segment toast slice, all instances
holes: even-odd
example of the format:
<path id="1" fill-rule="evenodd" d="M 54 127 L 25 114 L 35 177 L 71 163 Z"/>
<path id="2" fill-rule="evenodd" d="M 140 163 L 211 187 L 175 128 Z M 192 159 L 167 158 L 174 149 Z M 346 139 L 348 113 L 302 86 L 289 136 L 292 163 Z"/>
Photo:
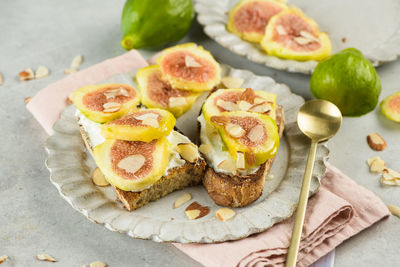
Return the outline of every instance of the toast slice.
<path id="1" fill-rule="evenodd" d="M 113 186 L 115 192 L 118 200 L 130 211 L 132 211 L 145 205 L 150 202 L 158 199 L 174 191 L 182 189 L 186 187 L 200 184 L 204 175 L 206 164 L 205 159 L 199 158 L 194 164 L 187 161 L 183 166 L 170 169 L 166 175 L 165 175 L 150 187 L 138 192 L 125 191 Z M 82 137 L 87 148 L 93 157 L 93 149 L 89 137 L 78 120 L 79 127 Z"/>
<path id="2" fill-rule="evenodd" d="M 213 168 L 207 167 L 203 180 L 203 184 L 209 195 L 213 199 L 215 203 L 222 206 L 237 207 L 243 207 L 249 205 L 260 197 L 262 193 L 266 176 L 267 176 L 273 164 L 274 158 L 271 158 L 261 165 L 257 172 L 253 174 L 244 176 L 232 176 L 215 172 Z M 278 128 L 279 137 L 282 137 L 284 126 L 284 112 L 283 107 L 278 105 L 276 115 L 276 121 Z"/>

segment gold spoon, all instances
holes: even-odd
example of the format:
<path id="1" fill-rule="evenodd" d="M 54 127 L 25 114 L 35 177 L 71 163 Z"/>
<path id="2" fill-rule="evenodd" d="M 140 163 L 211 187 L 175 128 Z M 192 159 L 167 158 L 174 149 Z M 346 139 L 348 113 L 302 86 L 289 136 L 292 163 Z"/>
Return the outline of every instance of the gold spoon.
<path id="1" fill-rule="evenodd" d="M 304 220 L 306 208 L 308 200 L 310 184 L 312 175 L 317 147 L 317 143 L 328 139 L 335 135 L 341 126 L 342 119 L 342 115 L 339 109 L 335 105 L 328 101 L 316 99 L 306 102 L 300 109 L 297 116 L 297 122 L 300 129 L 303 133 L 311 139 L 311 145 L 308 157 L 300 195 L 293 229 L 285 267 L 295 267 L 296 263 Z"/>

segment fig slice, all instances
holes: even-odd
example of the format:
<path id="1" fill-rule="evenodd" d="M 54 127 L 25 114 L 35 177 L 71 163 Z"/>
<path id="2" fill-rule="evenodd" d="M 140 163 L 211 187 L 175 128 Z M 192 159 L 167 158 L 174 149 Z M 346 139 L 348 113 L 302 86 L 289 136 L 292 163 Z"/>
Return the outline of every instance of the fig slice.
<path id="1" fill-rule="evenodd" d="M 220 83 L 221 79 L 221 70 L 220 65 L 216 62 L 211 53 L 201 47 L 193 43 L 185 43 L 187 44 L 178 45 L 164 50 L 157 60 L 158 65 L 159 65 L 163 80 L 168 82 L 173 88 L 178 88 L 182 90 L 188 90 L 198 92 L 207 91 L 212 89 Z"/>
<path id="2" fill-rule="evenodd" d="M 108 139 L 103 143 L 94 148 L 94 158 L 97 165 L 103 173 L 108 182 L 120 189 L 126 191 L 140 191 L 150 186 L 162 177 L 167 167 L 169 155 L 171 149 L 171 145 L 166 138 L 160 138 L 150 142 L 134 141 L 129 141 L 113 139 Z"/>
<path id="3" fill-rule="evenodd" d="M 201 93 L 196 93 L 185 90 L 175 89 L 166 81 L 162 81 L 160 68 L 156 65 L 152 65 L 140 69 L 137 73 L 136 78 L 142 97 L 142 103 L 149 108 L 156 108 L 165 109 L 171 112 L 175 117 L 179 117 L 191 108 Z"/>
<path id="4" fill-rule="evenodd" d="M 207 99 L 202 107 L 202 111 L 204 116 L 207 121 L 210 121 L 210 117 L 218 115 L 222 112 L 231 111 L 235 111 L 242 110 L 250 112 L 260 113 L 268 115 L 275 120 L 276 118 L 276 94 L 271 93 L 259 90 L 252 90 L 251 88 L 243 89 L 237 88 L 239 89 L 220 89 L 211 94 Z"/>
<path id="5" fill-rule="evenodd" d="M 139 141 L 148 142 L 168 135 L 172 130 L 176 122 L 175 117 L 168 111 L 160 109 L 147 109 L 143 110 L 138 110 L 125 115 L 120 118 L 101 125 L 101 131 L 103 136 L 107 139 L 117 139 L 131 141 Z"/>
<path id="6" fill-rule="evenodd" d="M 236 111 L 234 112 L 223 112 L 219 115 L 211 117 L 211 122 L 217 129 L 223 141 L 232 157 L 238 162 L 242 161 L 240 157 L 245 157 L 245 167 L 248 168 L 260 165 L 270 158 L 274 157 L 277 152 L 280 143 L 277 126 L 274 120 L 270 116 L 262 114 L 243 111 Z M 236 126 L 243 130 L 238 134 L 230 129 L 234 127 L 231 125 L 238 125 Z"/>
<path id="7" fill-rule="evenodd" d="M 268 54 L 287 59 L 292 59 L 301 61 L 312 60 L 321 60 L 329 55 L 331 51 L 331 43 L 327 34 L 319 31 L 317 23 L 312 19 L 307 17 L 301 10 L 294 8 L 290 8 L 276 15 L 270 19 L 265 31 L 265 35 L 261 41 L 261 45 Z"/>
<path id="8" fill-rule="evenodd" d="M 275 15 L 287 9 L 287 7 L 284 1 L 274 0 L 243 0 L 236 4 L 230 12 L 227 27 L 229 31 L 237 35 L 243 39 L 252 42 L 259 43 L 262 39 L 265 33 L 265 29 L 271 18 Z"/>
<path id="9" fill-rule="evenodd" d="M 134 88 L 125 84 L 102 84 L 98 85 L 89 85 L 76 90 L 72 95 L 72 101 L 81 113 L 94 122 L 103 123 L 113 120 L 127 113 L 132 110 L 135 110 L 140 101 L 140 93 Z"/>
<path id="10" fill-rule="evenodd" d="M 381 113 L 387 118 L 391 120 L 396 122 L 400 122 L 400 91 L 399 91 L 385 98 L 380 104 Z"/>

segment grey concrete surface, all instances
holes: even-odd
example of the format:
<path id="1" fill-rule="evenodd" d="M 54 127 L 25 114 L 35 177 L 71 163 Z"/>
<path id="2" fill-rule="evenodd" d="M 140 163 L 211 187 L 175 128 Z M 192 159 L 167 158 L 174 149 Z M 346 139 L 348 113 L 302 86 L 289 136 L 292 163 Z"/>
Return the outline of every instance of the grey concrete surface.
<path id="1" fill-rule="evenodd" d="M 34 256 L 39 253 L 48 253 L 60 261 L 53 266 L 80 266 L 96 260 L 104 261 L 111 266 L 199 266 L 196 262 L 169 244 L 160 244 L 149 241 L 136 240 L 124 235 L 112 232 L 89 221 L 60 197 L 56 189 L 49 181 L 49 174 L 44 165 L 45 153 L 42 145 L 48 136 L 25 108 L 24 98 L 33 95 L 46 85 L 64 77 L 63 71 L 68 67 L 73 57 L 80 52 L 85 57 L 83 68 L 125 52 L 118 43 L 121 37 L 119 27 L 120 15 L 124 1 L 102 1 L 88 0 L 84 1 L 16 0 L 0 0 L 0 71 L 4 76 L 4 83 L 0 88 L 0 117 L 1 123 L 0 162 L 0 255 L 10 255 L 12 266 L 45 266 L 53 264 L 35 261 Z M 377 110 L 359 118 L 345 118 L 340 132 L 331 142 L 331 162 L 359 183 L 373 191 L 386 202 L 400 206 L 400 188 L 380 186 L 378 177 L 369 173 L 365 160 L 371 156 L 378 154 L 391 166 L 400 170 L 400 125 L 387 120 Z M 342 244 L 336 251 L 336 266 L 397 266 L 400 259 L 398 242 L 400 234 L 400 222 L 398 218 L 390 217 Z M 273 70 L 250 62 L 224 49 L 204 35 L 199 25 L 195 23 L 187 37 L 182 41 L 195 41 L 211 51 L 217 59 L 236 68 L 248 69 L 258 74 L 267 75 L 290 86 L 295 93 L 310 98 L 308 83 L 309 77 L 301 74 L 291 74 Z M 399 89 L 400 60 L 377 68 L 383 83 L 382 98 Z M 20 83 L 17 78 L 17 73 L 27 67 L 37 68 L 40 64 L 51 68 L 51 76 L 38 80 Z M 374 153 L 366 144 L 366 135 L 371 132 L 379 132 L 387 141 L 388 147 L 384 152 Z M 152 51 L 141 51 L 148 58 Z"/>

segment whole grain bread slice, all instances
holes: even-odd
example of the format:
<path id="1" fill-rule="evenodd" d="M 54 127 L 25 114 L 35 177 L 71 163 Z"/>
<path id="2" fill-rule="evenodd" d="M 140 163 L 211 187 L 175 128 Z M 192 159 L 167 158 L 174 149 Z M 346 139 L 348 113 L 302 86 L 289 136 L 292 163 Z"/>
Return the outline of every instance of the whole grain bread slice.
<path id="1" fill-rule="evenodd" d="M 170 169 L 167 174 L 162 177 L 155 183 L 151 186 L 141 191 L 135 192 L 125 191 L 113 186 L 115 192 L 118 200 L 123 204 L 126 209 L 132 211 L 145 205 L 151 201 L 154 201 L 174 191 L 182 189 L 186 187 L 200 184 L 204 175 L 206 164 L 205 159 L 200 158 L 194 163 L 186 161 L 183 166 Z M 93 156 L 93 148 L 90 142 L 90 139 L 80 123 L 78 122 L 81 134 L 85 144 L 91 155 Z"/>
<path id="2" fill-rule="evenodd" d="M 260 197 L 262 193 L 266 176 L 268 175 L 274 161 L 273 157 L 261 165 L 257 172 L 253 174 L 244 176 L 231 176 L 226 174 L 215 172 L 213 168 L 207 167 L 203 180 L 203 184 L 209 195 L 213 199 L 215 203 L 222 206 L 237 207 L 243 207 L 252 203 Z M 282 137 L 284 126 L 284 112 L 283 107 L 278 105 L 276 115 L 276 121 L 278 128 L 279 137 Z"/>

